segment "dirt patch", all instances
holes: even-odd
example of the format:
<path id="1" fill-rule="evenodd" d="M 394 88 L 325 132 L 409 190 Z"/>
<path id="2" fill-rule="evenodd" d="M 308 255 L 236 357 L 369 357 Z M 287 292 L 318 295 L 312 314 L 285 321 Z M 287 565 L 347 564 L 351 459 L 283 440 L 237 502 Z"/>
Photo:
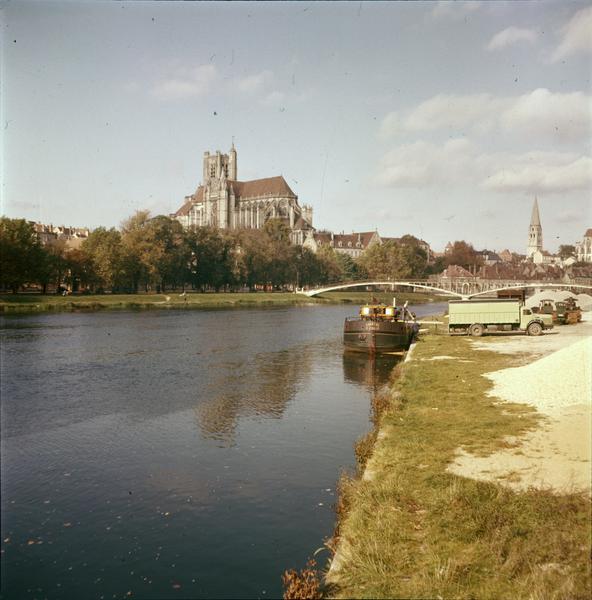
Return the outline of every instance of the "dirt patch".
<path id="1" fill-rule="evenodd" d="M 538 346 L 539 353 L 544 352 L 545 356 L 524 366 L 495 372 L 487 375 L 495 384 L 490 394 L 504 401 L 531 405 L 546 417 L 541 428 L 508 445 L 513 447 L 483 457 L 475 456 L 460 449 L 448 470 L 457 474 L 473 478 L 499 482 L 516 489 L 532 487 L 548 488 L 562 492 L 583 491 L 590 494 L 592 490 L 591 476 L 592 364 L 592 338 L 589 334 L 592 323 L 588 322 L 579 325 L 562 327 L 551 343 Z M 524 337 L 489 345 L 485 341 L 478 343 L 486 348 L 507 352 L 523 343 Z"/>

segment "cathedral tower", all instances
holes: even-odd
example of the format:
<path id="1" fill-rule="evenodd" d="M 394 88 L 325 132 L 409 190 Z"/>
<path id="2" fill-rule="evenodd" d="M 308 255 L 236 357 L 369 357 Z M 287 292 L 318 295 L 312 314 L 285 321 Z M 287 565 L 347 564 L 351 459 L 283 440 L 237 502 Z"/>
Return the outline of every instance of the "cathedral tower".
<path id="1" fill-rule="evenodd" d="M 529 229 L 527 249 L 526 254 L 528 259 L 537 251 L 542 252 L 543 246 L 542 228 L 541 226 L 537 199 L 536 196 L 534 201 Z"/>
<path id="2" fill-rule="evenodd" d="M 227 178 L 232 181 L 237 181 L 237 154 L 233 141 L 231 149 L 229 153 L 228 166 L 228 173 Z"/>

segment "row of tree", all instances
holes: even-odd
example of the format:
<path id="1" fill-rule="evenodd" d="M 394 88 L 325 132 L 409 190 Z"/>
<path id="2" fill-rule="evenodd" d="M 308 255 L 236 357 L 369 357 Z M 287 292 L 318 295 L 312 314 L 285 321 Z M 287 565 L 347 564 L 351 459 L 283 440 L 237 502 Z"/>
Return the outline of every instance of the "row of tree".
<path id="1" fill-rule="evenodd" d="M 0 218 L 0 282 L 3 288 L 16 291 L 25 284 L 40 285 L 46 292 L 48 284 L 57 287 L 64 284 L 71 289 L 96 291 L 131 292 L 142 290 L 162 291 L 188 287 L 198 290 L 231 290 L 270 285 L 274 288 L 312 286 L 334 281 L 361 280 L 368 278 L 403 278 L 420 277 L 443 268 L 444 264 L 428 265 L 427 257 L 418 240 L 412 236 L 371 246 L 356 260 L 329 247 L 321 247 L 316 254 L 304 247 L 292 245 L 289 240 L 289 229 L 279 220 L 269 220 L 262 230 L 226 231 L 208 227 L 185 230 L 178 221 L 164 216 L 151 217 L 148 211 L 139 211 L 123 223 L 120 229 L 100 227 L 91 232 L 79 248 L 68 248 L 63 240 L 41 246 L 32 224 L 22 219 Z M 460 249 L 469 251 L 467 260 L 475 260 L 473 248 L 466 245 Z"/>

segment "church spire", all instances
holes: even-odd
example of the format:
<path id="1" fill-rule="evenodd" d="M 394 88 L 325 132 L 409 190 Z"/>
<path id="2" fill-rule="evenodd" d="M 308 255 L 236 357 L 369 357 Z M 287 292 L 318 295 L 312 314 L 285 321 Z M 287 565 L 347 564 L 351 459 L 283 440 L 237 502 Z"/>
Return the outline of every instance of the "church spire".
<path id="1" fill-rule="evenodd" d="M 541 225 L 538 206 L 538 201 L 535 195 L 532 211 L 528 237 L 527 250 L 526 252 L 527 258 L 531 258 L 535 252 L 542 252 L 543 248 L 542 226 Z"/>
<path id="2" fill-rule="evenodd" d="M 530 227 L 536 226 L 540 227 L 541 226 L 538 206 L 538 202 L 536 196 L 535 197 L 532 212 Z"/>

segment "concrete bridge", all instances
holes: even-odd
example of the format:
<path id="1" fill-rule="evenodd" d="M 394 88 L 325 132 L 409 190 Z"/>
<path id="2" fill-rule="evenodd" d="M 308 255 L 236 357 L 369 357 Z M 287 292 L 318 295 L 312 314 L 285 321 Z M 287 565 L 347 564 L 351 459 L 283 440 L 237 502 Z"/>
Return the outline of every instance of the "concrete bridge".
<path id="1" fill-rule="evenodd" d="M 358 287 L 377 286 L 390 286 L 392 290 L 397 286 L 416 288 L 453 296 L 466 300 L 482 295 L 506 290 L 530 288 L 559 289 L 573 290 L 571 289 L 592 290 L 592 283 L 588 285 L 567 283 L 553 283 L 538 281 L 494 280 L 469 280 L 469 278 L 455 278 L 448 281 L 441 279 L 437 282 L 428 280 L 397 280 L 361 281 L 331 284 L 325 287 L 305 290 L 297 288 L 296 292 L 312 297 L 326 292 Z"/>

